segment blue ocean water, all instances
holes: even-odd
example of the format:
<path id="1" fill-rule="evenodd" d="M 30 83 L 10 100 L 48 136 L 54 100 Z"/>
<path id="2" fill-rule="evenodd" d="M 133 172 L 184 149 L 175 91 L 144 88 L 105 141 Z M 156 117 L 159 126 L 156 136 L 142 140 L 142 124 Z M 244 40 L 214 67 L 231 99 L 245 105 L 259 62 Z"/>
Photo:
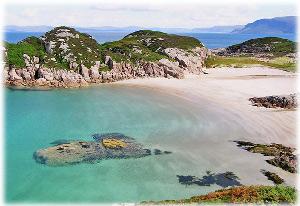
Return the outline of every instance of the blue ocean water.
<path id="1" fill-rule="evenodd" d="M 218 185 L 204 186 L 191 185 L 186 186 L 179 183 L 176 175 L 193 175 L 201 177 L 209 170 L 216 173 L 221 172 L 232 171 L 239 177 L 241 182 L 247 184 L 270 184 L 257 168 L 253 167 L 249 168 L 241 167 L 245 162 L 251 165 L 261 164 L 267 166 L 262 158 L 259 162 L 248 153 L 240 150 L 229 140 L 249 135 L 245 130 L 246 126 L 243 121 L 236 118 L 230 118 L 224 109 L 203 100 L 200 104 L 195 104 L 174 96 L 163 94 L 154 90 L 125 86 L 107 85 L 97 87 L 78 89 L 59 89 L 48 91 L 29 91 L 6 89 L 5 95 L 5 200 L 11 203 L 74 202 L 139 202 L 145 200 L 179 199 L 220 189 Z M 148 148 L 156 148 L 173 152 L 172 154 L 152 156 L 136 159 L 104 160 L 96 164 L 80 164 L 62 167 L 51 167 L 37 163 L 33 158 L 33 154 L 36 150 L 50 146 L 51 142 L 62 139 L 71 139 L 92 140 L 91 135 L 95 133 L 109 133 L 116 132 L 133 137 Z"/>
<path id="2" fill-rule="evenodd" d="M 191 36 L 196 38 L 203 42 L 206 47 L 211 48 L 220 48 L 225 47 L 245 41 L 250 39 L 269 36 L 273 36 L 280 37 L 292 40 L 292 41 L 296 41 L 298 35 L 294 34 L 278 34 L 274 35 L 258 34 L 235 34 L 213 33 L 183 33 L 182 35 Z M 98 42 L 102 43 L 106 42 L 120 40 L 129 33 L 122 32 L 94 32 L 90 33 Z M 5 39 L 3 40 L 13 43 L 15 43 L 29 36 L 35 36 L 39 37 L 45 33 L 37 32 L 6 32 Z"/>

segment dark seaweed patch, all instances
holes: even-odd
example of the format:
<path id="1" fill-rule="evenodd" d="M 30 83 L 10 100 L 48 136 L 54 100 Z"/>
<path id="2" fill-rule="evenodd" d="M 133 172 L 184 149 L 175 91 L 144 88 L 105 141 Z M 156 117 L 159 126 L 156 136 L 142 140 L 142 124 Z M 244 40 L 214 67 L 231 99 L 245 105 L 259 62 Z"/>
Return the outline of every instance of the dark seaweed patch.
<path id="1" fill-rule="evenodd" d="M 213 184 L 216 184 L 224 188 L 226 187 L 233 186 L 241 186 L 242 184 L 238 181 L 239 179 L 235 174 L 231 172 L 219 173 L 216 174 L 209 171 L 208 170 L 206 175 L 205 175 L 201 178 L 199 178 L 195 176 L 189 176 L 191 175 L 185 176 L 181 175 L 177 175 L 179 183 L 186 185 L 191 185 L 195 184 L 201 186 L 209 186 Z"/>

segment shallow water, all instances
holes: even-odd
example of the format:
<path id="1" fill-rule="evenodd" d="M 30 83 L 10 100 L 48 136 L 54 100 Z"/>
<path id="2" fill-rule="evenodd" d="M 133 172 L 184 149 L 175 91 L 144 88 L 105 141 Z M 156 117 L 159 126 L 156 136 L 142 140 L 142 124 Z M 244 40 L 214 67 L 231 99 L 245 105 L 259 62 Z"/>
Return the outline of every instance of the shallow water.
<path id="1" fill-rule="evenodd" d="M 260 169 L 267 169 L 273 167 L 266 164 L 261 156 L 241 150 L 230 140 L 236 140 L 251 134 L 247 129 L 247 125 L 243 125 L 243 118 L 231 115 L 228 111 L 204 100 L 195 105 L 175 96 L 163 94 L 150 89 L 112 85 L 104 85 L 99 87 L 78 89 L 42 91 L 6 90 L 6 108 L 5 112 L 6 134 L 6 160 L 5 197 L 7 202 L 136 202 L 147 200 L 180 199 L 222 188 L 216 184 L 208 186 L 191 185 L 187 186 L 179 183 L 176 175 L 193 175 L 199 177 L 205 175 L 208 170 L 214 173 L 231 171 L 239 177 L 242 184 L 273 184 L 260 173 Z M 75 139 L 92 140 L 91 135 L 95 133 L 118 132 L 132 137 L 149 148 L 156 148 L 173 152 L 172 154 L 152 156 L 138 159 L 106 160 L 96 164 L 81 164 L 63 167 L 50 167 L 36 163 L 32 157 L 34 150 L 50 146 L 51 142 L 62 139 Z"/>

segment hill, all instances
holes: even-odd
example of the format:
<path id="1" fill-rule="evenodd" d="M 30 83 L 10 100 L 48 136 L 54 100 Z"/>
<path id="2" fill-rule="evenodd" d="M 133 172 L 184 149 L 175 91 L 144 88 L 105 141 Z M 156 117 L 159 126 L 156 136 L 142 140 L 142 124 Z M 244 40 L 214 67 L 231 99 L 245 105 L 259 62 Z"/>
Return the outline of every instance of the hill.
<path id="1" fill-rule="evenodd" d="M 279 34 L 292 33 L 296 33 L 296 16 L 287 16 L 285 17 L 277 17 L 269 19 L 260 19 L 246 25 L 243 28 L 234 30 L 232 33 L 249 34 Z"/>
<path id="2" fill-rule="evenodd" d="M 73 28 L 63 26 L 52 29 L 44 34 L 41 38 L 33 37 L 29 37 L 15 44 L 9 43 L 5 43 L 5 74 L 6 84 L 11 85 L 61 87 L 76 87 L 86 85 L 89 83 L 96 83 L 109 82 L 140 77 L 152 77 L 183 78 L 185 71 L 192 73 L 200 73 L 204 64 L 204 60 L 207 56 L 208 50 L 204 47 L 202 43 L 195 38 L 169 34 L 150 30 L 142 30 L 134 32 L 126 36 L 122 40 L 103 44 L 98 44 L 96 40 L 89 35 L 78 31 Z"/>
<path id="3" fill-rule="evenodd" d="M 122 40 L 108 43 L 106 43 L 100 46 L 103 55 L 107 55 L 113 57 L 111 58 L 117 62 L 123 61 L 128 62 L 137 63 L 141 61 L 148 61 L 152 62 L 157 61 L 164 58 L 171 58 L 167 48 L 177 48 L 183 51 L 193 53 L 192 49 L 204 47 L 202 43 L 196 39 L 192 37 L 181 36 L 177 35 L 173 35 L 161 32 L 148 30 L 141 30 L 132 33 L 124 37 Z"/>
<path id="4" fill-rule="evenodd" d="M 297 44 L 291 40 L 275 37 L 266 37 L 264 38 L 259 38 L 253 39 L 234 45 L 224 48 L 212 50 L 213 56 L 212 56 L 206 60 L 206 67 L 244 67 L 256 65 L 260 65 L 296 72 L 296 52 Z"/>
<path id="5" fill-rule="evenodd" d="M 277 37 L 263 37 L 265 38 L 261 38 L 251 39 L 242 43 L 230 46 L 225 49 L 225 53 L 234 54 L 251 54 L 255 55 L 262 54 L 277 56 L 283 56 L 291 53 L 295 53 L 296 51 L 296 47 L 297 47 L 296 43 L 287 39 L 285 39 Z"/>

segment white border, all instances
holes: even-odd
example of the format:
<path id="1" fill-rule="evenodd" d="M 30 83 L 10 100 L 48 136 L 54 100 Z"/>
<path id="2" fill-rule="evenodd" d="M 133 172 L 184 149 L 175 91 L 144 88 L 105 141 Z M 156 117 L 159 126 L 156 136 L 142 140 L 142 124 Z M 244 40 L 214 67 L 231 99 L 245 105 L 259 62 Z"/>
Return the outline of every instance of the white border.
<path id="1" fill-rule="evenodd" d="M 297 8 L 298 18 L 300 14 L 299 4 L 297 0 L 263 0 L 265 1 L 257 0 L 248 0 L 246 4 L 245 1 L 235 0 L 228 0 L 224 1 L 214 0 L 207 1 L 207 0 L 151 0 L 93 0 L 71 0 L 69 1 L 57 0 L 5 0 L 0 2 L 0 26 L 1 30 L 0 35 L 1 43 L 0 41 L 0 46 L 2 46 L 3 35 L 4 17 L 5 6 L 7 5 L 22 4 L 26 5 L 33 4 L 40 4 L 44 5 L 57 4 L 86 4 L 90 3 L 93 4 L 102 3 L 127 4 L 180 4 L 194 3 L 201 4 L 244 4 L 246 5 L 250 3 L 253 4 L 296 4 Z M 4 104 L 3 83 L 0 92 L 0 114 L 2 114 L 2 118 L 0 118 L 0 135 L 1 133 L 0 142 L 1 146 L 0 153 L 0 180 L 1 184 L 0 191 L 0 203 L 5 204 L 4 201 L 4 154 L 5 156 L 4 149 Z M 300 143 L 299 136 L 300 132 L 299 109 L 297 115 L 297 149 L 299 148 Z M 299 42 L 299 35 L 300 21 L 297 21 L 298 25 L 297 31 L 297 42 Z M 297 93 L 300 94 L 300 84 L 297 79 Z M 297 178 L 297 189 L 299 192 L 299 178 Z M 1 67 L 3 67 L 2 63 L 3 58 L 2 54 L 0 57 Z M 300 51 L 300 44 L 298 44 L 298 51 Z M 0 74 L 2 80 L 3 74 L 1 71 Z M 132 204 L 121 204 L 124 205 L 134 205 Z M 298 67 L 298 74 L 299 72 L 299 64 Z M 41 205 L 40 203 L 35 205 Z M 298 98 L 300 101 L 299 96 L 298 94 Z M 48 204 L 42 204 L 45 205 L 50 205 Z M 25 203 L 21 205 L 26 205 Z M 0 69 L 3 71 L 3 68 Z M 297 150 L 297 154 L 299 153 Z"/>

